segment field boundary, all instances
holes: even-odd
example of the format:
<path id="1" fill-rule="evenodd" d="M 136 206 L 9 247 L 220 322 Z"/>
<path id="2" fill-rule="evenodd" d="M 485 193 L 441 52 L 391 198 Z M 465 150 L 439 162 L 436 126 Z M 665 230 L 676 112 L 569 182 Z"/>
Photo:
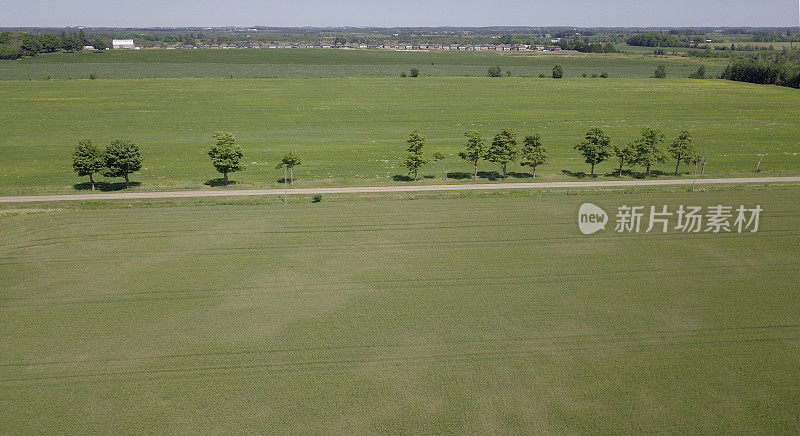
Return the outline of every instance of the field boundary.
<path id="1" fill-rule="evenodd" d="M 464 191 L 489 190 L 571 188 L 660 186 L 688 185 L 735 184 L 781 183 L 800 182 L 800 177 L 755 177 L 753 178 L 723 178 L 701 179 L 649 180 L 621 180 L 582 182 L 550 182 L 466 184 L 350 187 L 280 189 L 244 190 L 202 190 L 180 191 L 125 192 L 107 193 L 16 196 L 0 197 L 0 203 L 50 202 L 55 201 L 120 200 L 172 198 L 246 196 L 300 195 L 319 194 L 380 193 L 446 191 Z"/>

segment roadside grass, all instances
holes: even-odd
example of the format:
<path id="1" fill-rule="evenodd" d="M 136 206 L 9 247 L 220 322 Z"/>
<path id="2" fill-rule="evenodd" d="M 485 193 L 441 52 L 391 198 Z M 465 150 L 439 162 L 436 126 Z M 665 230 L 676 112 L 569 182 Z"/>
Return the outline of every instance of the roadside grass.
<path id="1" fill-rule="evenodd" d="M 97 204 L 94 210 L 76 208 L 0 217 L 0 332 L 0 433 L 83 433 L 96 432 L 233 433 L 336 432 L 359 433 L 704 432 L 796 433 L 800 359 L 797 284 L 800 280 L 800 188 L 796 186 L 718 187 L 695 193 L 660 189 L 417 195 L 412 198 L 364 196 L 280 204 L 276 199 L 224 199 Z M 759 233 L 707 234 L 660 233 L 616 234 L 611 229 L 588 237 L 577 233 L 577 209 L 586 200 L 601 206 L 612 216 L 620 205 L 762 205 Z"/>
<path id="2" fill-rule="evenodd" d="M 444 151 L 449 183 L 472 183 L 470 165 L 457 158 L 467 130 L 478 129 L 489 137 L 506 126 L 515 129 L 521 138 L 540 131 L 549 154 L 549 162 L 537 170 L 537 181 L 578 180 L 589 170 L 573 147 L 591 126 L 603 127 L 616 145 L 634 140 L 644 125 L 662 129 L 670 142 L 683 129 L 691 130 L 699 149 L 709 154 L 706 177 L 753 176 L 759 153 L 765 155 L 760 175 L 796 175 L 800 164 L 800 95 L 793 89 L 711 80 L 667 79 L 561 79 L 425 77 L 412 80 L 395 78 L 311 79 L 197 79 L 0 82 L 0 153 L 0 195 L 60 193 L 86 189 L 88 182 L 71 171 L 70 153 L 77 142 L 88 137 L 101 146 L 120 138 L 131 138 L 141 146 L 144 162 L 142 171 L 132 175 L 140 190 L 223 189 L 206 186 L 219 177 L 205 155 L 215 130 L 232 131 L 244 148 L 247 170 L 230 175 L 237 189 L 279 187 L 284 173 L 274 169 L 279 157 L 292 149 L 300 154 L 304 163 L 296 169 L 296 187 L 379 185 L 405 184 L 406 171 L 401 166 L 408 132 L 417 127 L 428 139 L 427 152 Z M 421 183 L 443 183 L 440 170 L 432 166 L 423 169 Z M 482 161 L 481 183 L 499 179 L 499 168 Z M 511 165 L 511 181 L 530 180 L 529 169 Z M 597 167 L 601 177 L 614 178 L 617 166 L 612 160 Z M 671 177 L 674 163 L 669 161 L 654 168 L 654 177 Z M 101 189 L 120 189 L 119 180 L 99 178 Z M 692 170 L 683 164 L 680 177 L 688 177 Z M 640 168 L 624 177 L 638 176 Z"/>

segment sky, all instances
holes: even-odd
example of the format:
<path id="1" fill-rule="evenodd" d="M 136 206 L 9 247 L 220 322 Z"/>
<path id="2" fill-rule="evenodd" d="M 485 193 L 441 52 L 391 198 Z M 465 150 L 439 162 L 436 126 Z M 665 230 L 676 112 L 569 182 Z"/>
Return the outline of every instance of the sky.
<path id="1" fill-rule="evenodd" d="M 500 2 L 481 0 L 292 0 L 273 1 L 243 0 L 131 0 L 127 1 L 57 0 L 0 0 L 3 12 L 0 16 L 0 27 L 65 27 L 78 26 L 101 27 L 264 26 L 296 27 L 303 26 L 327 27 L 332 26 L 420 27 L 435 26 L 530 26 L 624 27 L 741 26 L 784 27 L 800 25 L 800 0 L 602 0 L 507 0 Z"/>

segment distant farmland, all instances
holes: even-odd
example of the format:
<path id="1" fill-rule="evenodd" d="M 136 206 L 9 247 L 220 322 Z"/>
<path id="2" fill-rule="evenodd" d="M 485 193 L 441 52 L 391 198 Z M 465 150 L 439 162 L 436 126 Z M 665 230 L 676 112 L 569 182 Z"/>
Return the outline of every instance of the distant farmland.
<path id="1" fill-rule="evenodd" d="M 303 164 L 295 170 L 296 186 L 384 185 L 401 183 L 407 171 L 400 167 L 409 130 L 420 129 L 428 139 L 427 152 L 443 151 L 445 169 L 457 179 L 449 182 L 469 183 L 470 165 L 457 158 L 467 130 L 479 129 L 489 136 L 508 126 L 522 137 L 539 131 L 549 151 L 549 162 L 536 171 L 544 180 L 566 180 L 589 169 L 573 148 L 591 126 L 601 126 L 617 145 L 634 140 L 645 125 L 662 129 L 670 142 L 682 129 L 692 130 L 698 148 L 708 154 L 707 174 L 718 177 L 752 175 L 760 154 L 765 154 L 761 175 L 797 175 L 800 170 L 800 94 L 792 89 L 715 80 L 666 79 L 498 78 L 423 77 L 415 79 L 392 78 L 348 79 L 234 79 L 27 81 L 0 82 L 0 153 L 0 194 L 74 192 L 73 185 L 86 181 L 72 173 L 70 153 L 78 141 L 87 137 L 102 146 L 117 138 L 130 138 L 141 145 L 145 167 L 132 177 L 145 189 L 196 189 L 217 176 L 206 154 L 214 130 L 232 131 L 244 148 L 247 171 L 231 175 L 240 188 L 277 186 L 284 173 L 274 169 L 279 157 L 291 149 L 303 156 Z M 433 164 L 423 168 L 424 183 L 441 182 L 442 168 Z M 612 160 L 597 167 L 600 174 L 611 175 L 617 165 Z M 512 181 L 524 177 L 527 170 L 512 164 Z M 499 168 L 483 161 L 479 168 L 490 176 Z M 666 174 L 674 169 L 673 161 L 653 168 Z"/>
<path id="2" fill-rule="evenodd" d="M 619 54 L 543 53 L 447 52 L 414 52 L 378 50 L 312 49 L 253 49 L 199 50 L 157 50 L 62 53 L 49 54 L 15 61 L 0 62 L 0 80 L 36 80 L 49 76 L 54 79 L 87 78 L 92 71 L 102 78 L 255 77 L 395 77 L 412 67 L 419 68 L 422 76 L 486 76 L 488 67 L 497 65 L 517 76 L 536 76 L 543 74 L 550 76 L 553 65 L 557 63 L 564 67 L 566 77 L 579 77 L 584 73 L 589 74 L 606 72 L 612 77 L 650 77 L 658 64 L 666 64 L 671 77 L 686 77 L 697 69 L 700 64 L 705 64 L 710 75 L 717 75 L 725 64 L 724 60 L 696 59 L 648 56 L 628 56 Z"/>

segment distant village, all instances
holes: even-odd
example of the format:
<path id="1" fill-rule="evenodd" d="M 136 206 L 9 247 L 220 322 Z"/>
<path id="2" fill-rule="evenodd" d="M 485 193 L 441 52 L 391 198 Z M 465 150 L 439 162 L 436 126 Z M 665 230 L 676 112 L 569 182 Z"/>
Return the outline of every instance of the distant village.
<path id="1" fill-rule="evenodd" d="M 179 44 L 163 45 L 136 46 L 133 40 L 129 39 L 123 40 L 114 39 L 112 43 L 111 49 L 119 49 L 148 50 L 155 49 L 178 50 L 207 49 L 372 49 L 395 50 L 424 51 L 532 51 L 553 52 L 562 51 L 561 47 L 557 45 L 500 44 L 485 44 L 479 45 L 457 44 L 414 44 L 392 43 L 347 43 L 343 44 L 321 43 L 316 44 L 304 43 L 281 44 L 275 43 L 210 44 L 186 45 Z M 558 38 L 551 41 L 558 42 Z"/>

